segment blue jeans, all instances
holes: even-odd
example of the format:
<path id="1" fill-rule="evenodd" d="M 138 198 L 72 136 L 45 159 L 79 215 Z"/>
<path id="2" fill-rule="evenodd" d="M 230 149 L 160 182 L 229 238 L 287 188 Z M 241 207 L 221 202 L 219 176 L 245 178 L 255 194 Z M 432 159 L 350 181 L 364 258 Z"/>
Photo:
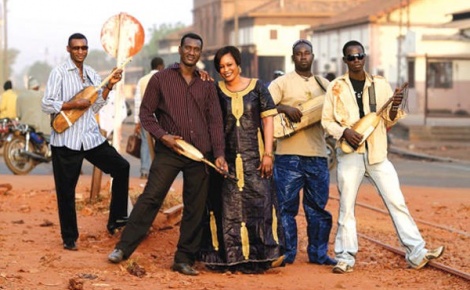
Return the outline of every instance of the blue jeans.
<path id="1" fill-rule="evenodd" d="M 276 186 L 282 224 L 284 228 L 286 244 L 285 263 L 291 263 L 295 260 L 297 249 L 298 240 L 297 235 L 297 227 L 295 218 L 298 213 L 300 197 L 300 190 L 303 189 L 303 198 L 302 202 L 307 222 L 307 227 L 308 245 L 307 250 L 309 262 L 323 264 L 330 258 L 327 256 L 329 235 L 332 227 L 332 217 L 330 213 L 325 210 L 329 195 L 329 173 L 327 159 L 322 157 L 308 157 L 293 155 L 276 155 L 274 167 L 274 178 Z"/>
<path id="2" fill-rule="evenodd" d="M 148 132 L 142 127 L 141 126 L 140 132 L 142 141 L 141 144 L 140 151 L 141 159 L 140 157 L 141 162 L 141 166 L 140 173 L 143 174 L 149 174 L 149 172 L 151 164 L 150 149 L 148 145 L 149 144 L 147 138 L 147 136 L 149 136 Z"/>

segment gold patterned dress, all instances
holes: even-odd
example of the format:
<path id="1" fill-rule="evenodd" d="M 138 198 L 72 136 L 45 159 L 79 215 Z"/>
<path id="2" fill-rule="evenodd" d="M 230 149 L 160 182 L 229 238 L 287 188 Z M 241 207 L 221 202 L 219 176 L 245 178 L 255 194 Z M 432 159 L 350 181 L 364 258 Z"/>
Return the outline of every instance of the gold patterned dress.
<path id="1" fill-rule="evenodd" d="M 226 145 L 226 159 L 230 172 L 235 173 L 238 181 L 220 178 L 220 175 L 213 174 L 213 180 L 208 200 L 207 218 L 204 224 L 204 235 L 200 258 L 210 269 L 241 271 L 247 273 L 259 273 L 271 267 L 272 262 L 278 260 L 283 253 L 283 232 L 278 218 L 277 201 L 274 184 L 272 179 L 261 178 L 259 168 L 264 147 L 262 121 L 263 117 L 275 115 L 277 111 L 269 92 L 259 79 L 251 79 L 250 83 L 244 90 L 237 92 L 232 92 L 227 89 L 223 81 L 218 83 L 217 89 L 223 113 Z"/>

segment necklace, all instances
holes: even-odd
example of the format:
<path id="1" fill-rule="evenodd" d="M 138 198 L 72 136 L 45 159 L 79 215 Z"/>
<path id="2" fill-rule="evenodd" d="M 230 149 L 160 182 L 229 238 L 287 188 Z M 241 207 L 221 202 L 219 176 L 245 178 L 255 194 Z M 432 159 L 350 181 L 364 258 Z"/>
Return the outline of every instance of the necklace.
<path id="1" fill-rule="evenodd" d="M 302 75 L 298 73 L 297 73 L 299 76 L 307 82 L 310 80 L 308 79 L 314 75 L 311 75 L 307 77 Z"/>

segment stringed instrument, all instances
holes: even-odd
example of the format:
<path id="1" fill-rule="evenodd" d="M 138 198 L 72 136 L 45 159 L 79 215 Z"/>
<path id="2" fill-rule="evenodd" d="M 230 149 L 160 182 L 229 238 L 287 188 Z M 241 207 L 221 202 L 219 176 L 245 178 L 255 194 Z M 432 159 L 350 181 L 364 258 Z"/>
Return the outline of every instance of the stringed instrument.
<path id="1" fill-rule="evenodd" d="M 202 162 L 212 167 L 218 171 L 219 170 L 223 172 L 222 174 L 227 177 L 235 181 L 239 180 L 232 174 L 226 171 L 216 167 L 217 166 L 205 158 L 203 154 L 195 147 L 182 139 L 177 139 L 174 141 L 183 149 L 177 149 L 178 153 L 188 158 L 198 162 Z"/>
<path id="2" fill-rule="evenodd" d="M 322 95 L 309 100 L 302 104 L 299 104 L 297 107 L 302 113 L 301 121 L 297 123 L 290 121 L 288 117 L 284 113 L 280 113 L 274 116 L 273 120 L 274 126 L 274 137 L 279 139 L 288 137 L 298 131 L 306 128 L 320 121 L 321 119 L 322 111 L 324 100 L 324 95 Z"/>
<path id="3" fill-rule="evenodd" d="M 85 109 L 76 109 L 62 110 L 57 114 L 55 116 L 52 122 L 52 127 L 56 133 L 63 133 L 67 129 L 73 125 L 89 108 Z M 102 87 L 106 85 L 116 71 L 123 68 L 133 59 L 128 57 L 121 66 L 113 70 L 110 75 L 103 80 L 100 85 L 96 86 L 89 86 L 85 88 L 74 96 L 71 100 L 84 99 L 90 100 L 91 104 L 92 104 L 97 100 L 98 96 L 98 92 Z"/>
<path id="4" fill-rule="evenodd" d="M 363 117 L 350 128 L 357 132 L 363 136 L 359 144 L 358 148 L 365 142 L 375 129 L 379 123 L 381 119 L 381 114 L 386 110 L 389 105 L 393 100 L 393 94 L 382 107 L 377 112 L 373 112 L 369 113 Z M 340 147 L 343 152 L 347 154 L 354 152 L 355 150 L 343 137 L 340 143 Z M 406 81 L 399 89 L 398 92 L 399 93 L 403 92 L 407 88 L 408 84 Z"/>

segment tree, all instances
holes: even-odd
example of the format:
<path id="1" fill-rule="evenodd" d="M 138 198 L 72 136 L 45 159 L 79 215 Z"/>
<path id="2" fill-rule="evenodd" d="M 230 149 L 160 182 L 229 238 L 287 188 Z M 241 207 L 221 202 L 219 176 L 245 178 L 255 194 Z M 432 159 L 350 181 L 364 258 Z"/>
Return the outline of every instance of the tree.
<path id="1" fill-rule="evenodd" d="M 113 69 L 112 68 L 116 66 L 115 60 L 104 51 L 102 50 L 90 50 L 87 56 L 86 62 L 91 66 L 98 72 L 103 71 L 109 72 Z"/>
<path id="2" fill-rule="evenodd" d="M 41 84 L 46 84 L 50 73 L 52 69 L 52 67 L 46 62 L 38 61 L 32 64 L 29 68 L 27 74 L 28 77 L 32 77 L 36 78 L 39 82 Z"/>
<path id="3" fill-rule="evenodd" d="M 159 54 L 159 41 L 169 34 L 173 32 L 178 31 L 186 26 L 181 22 L 171 24 L 164 23 L 159 25 L 158 27 L 154 25 L 153 27 L 149 29 L 146 39 L 149 39 L 147 43 L 143 47 L 141 51 L 134 57 L 133 64 L 135 66 L 140 66 L 146 68 L 146 70 L 150 70 L 149 64 L 149 60 Z"/>

